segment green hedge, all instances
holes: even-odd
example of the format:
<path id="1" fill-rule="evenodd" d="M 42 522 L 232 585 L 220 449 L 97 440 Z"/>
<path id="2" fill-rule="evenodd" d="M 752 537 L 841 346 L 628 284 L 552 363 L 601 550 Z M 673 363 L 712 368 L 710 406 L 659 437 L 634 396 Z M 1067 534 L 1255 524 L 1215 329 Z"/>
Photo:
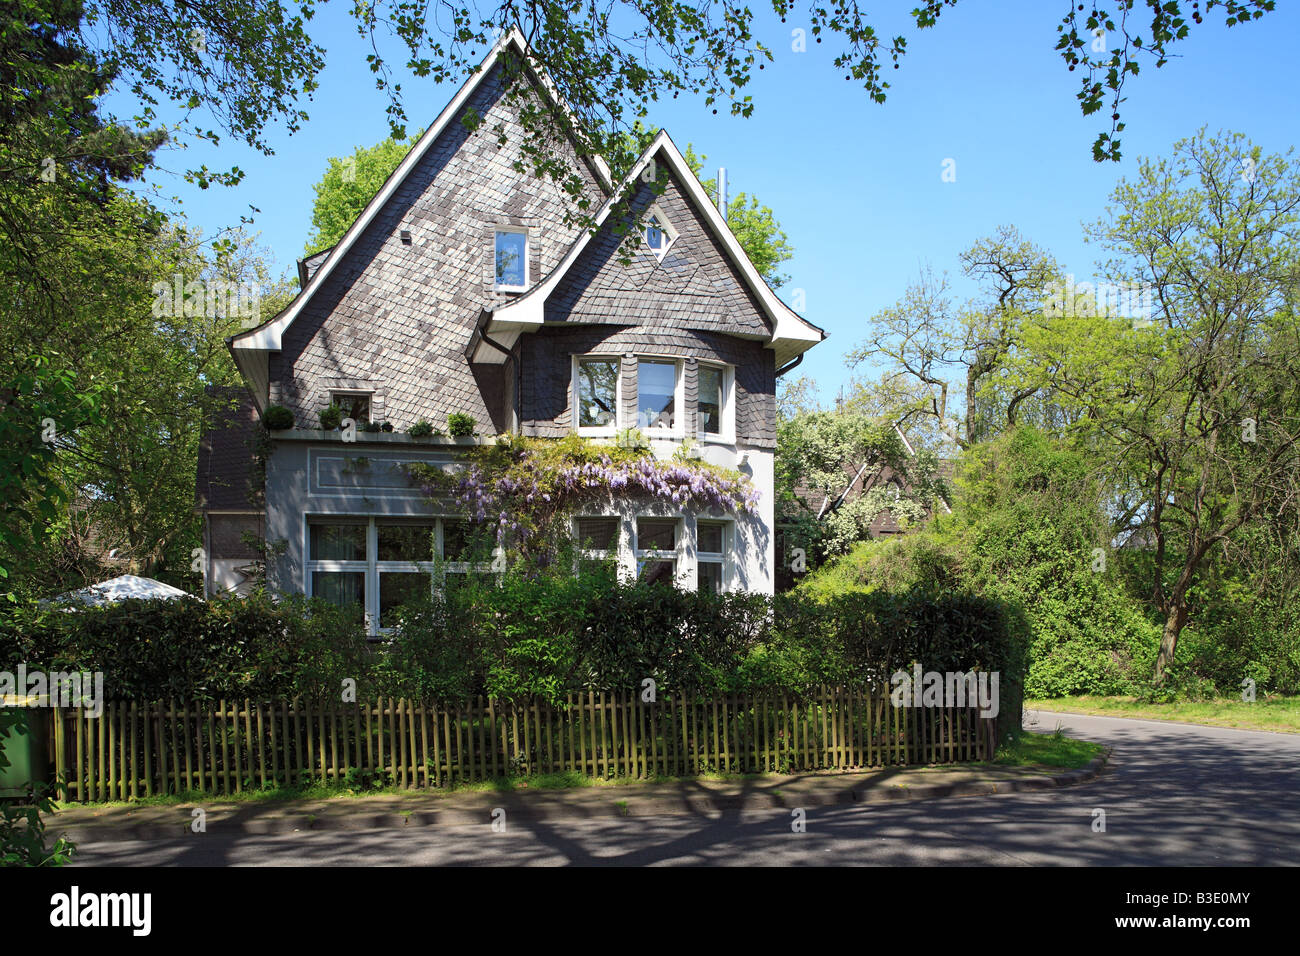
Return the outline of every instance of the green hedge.
<path id="1" fill-rule="evenodd" d="M 508 576 L 500 587 L 469 581 L 436 600 L 401 608 L 401 627 L 389 642 L 366 642 L 360 619 L 321 603 L 301 599 L 150 602 L 129 601 L 102 609 L 12 611 L 0 626 L 0 668 L 103 671 L 109 699 L 336 697 L 345 678 L 356 679 L 358 697 L 401 696 L 428 699 L 537 697 L 554 700 L 575 689 L 639 688 L 648 677 L 662 690 L 706 694 L 754 689 L 877 684 L 919 662 L 925 670 L 1000 670 L 1003 712 L 1018 715 L 1022 655 L 1007 611 L 995 601 L 922 592 L 853 594 L 825 602 L 736 594 L 716 596 L 642 584 L 624 584 L 604 572 L 538 579 Z"/>
<path id="2" fill-rule="evenodd" d="M 144 699 L 185 698 L 195 700 L 292 695 L 333 696 L 337 675 L 362 673 L 372 665 L 372 655 L 358 619 L 322 603 L 292 598 L 275 603 L 264 596 L 251 599 L 207 602 L 190 598 L 173 601 L 130 600 L 104 607 L 69 610 L 55 606 L 12 609 L 0 621 L 0 668 L 12 673 L 21 661 L 31 670 L 103 672 L 105 694 L 111 699 Z"/>

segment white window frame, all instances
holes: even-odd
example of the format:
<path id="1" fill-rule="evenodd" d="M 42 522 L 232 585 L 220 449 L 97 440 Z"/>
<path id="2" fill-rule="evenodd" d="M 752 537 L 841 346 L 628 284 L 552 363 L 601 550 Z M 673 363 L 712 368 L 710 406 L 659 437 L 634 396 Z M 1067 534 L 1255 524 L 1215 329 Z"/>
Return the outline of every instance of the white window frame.
<path id="1" fill-rule="evenodd" d="M 574 541 L 580 543 L 580 522 L 584 520 L 606 520 L 615 522 L 615 533 L 610 547 L 605 549 L 588 548 L 582 547 L 578 550 L 577 558 L 598 561 L 606 561 L 613 557 L 617 563 L 622 550 L 623 520 L 620 515 L 612 514 L 583 514 L 572 517 L 571 530 Z M 575 574 L 578 569 L 575 562 Z"/>
<path id="2" fill-rule="evenodd" d="M 695 548 L 695 572 L 692 583 L 698 589 L 698 566 L 702 564 L 718 564 L 721 569 L 721 593 L 728 593 L 734 589 L 734 563 L 732 557 L 734 550 L 734 519 L 705 517 L 696 519 Z M 720 526 L 722 552 L 705 552 L 699 549 L 699 523 Z"/>
<path id="3" fill-rule="evenodd" d="M 678 232 L 657 204 L 653 204 L 646 212 L 641 233 L 642 241 L 645 245 L 648 252 L 661 263 L 679 236 Z M 648 236 L 649 221 L 652 217 L 659 222 L 659 229 L 665 238 L 662 248 L 657 250 L 650 246 Z"/>
<path id="4" fill-rule="evenodd" d="M 335 398 L 342 398 L 349 399 L 363 397 L 368 398 L 368 416 L 367 423 L 375 421 L 375 394 L 374 390 L 352 389 L 330 389 L 329 394 L 329 404 L 343 407 L 341 403 L 337 402 Z M 358 421 L 358 425 L 363 424 Z"/>
<path id="5" fill-rule="evenodd" d="M 313 597 L 312 577 L 315 572 L 360 572 L 364 574 L 364 608 L 367 634 L 372 638 L 392 634 L 393 628 L 379 628 L 380 594 L 380 576 L 386 572 L 428 573 L 430 579 L 430 596 L 436 595 L 442 589 L 443 575 L 451 573 L 489 572 L 493 570 L 491 563 L 444 561 L 444 523 L 448 521 L 464 521 L 463 516 L 373 515 L 318 514 L 303 515 L 304 595 Z M 378 525 L 390 522 L 396 524 L 433 525 L 435 540 L 435 558 L 430 561 L 378 561 Z M 361 560 L 311 559 L 310 531 L 313 524 L 366 525 L 366 558 Z"/>
<path id="6" fill-rule="evenodd" d="M 735 366 L 720 363 L 703 361 L 697 363 L 696 396 L 696 421 L 697 441 L 727 444 L 735 444 Z M 699 412 L 699 371 L 706 368 L 719 370 L 723 373 L 721 379 L 720 433 L 716 434 L 708 434 L 703 429 Z"/>
<path id="7" fill-rule="evenodd" d="M 496 225 L 493 231 L 493 247 L 492 266 L 493 290 L 499 292 L 524 292 L 530 287 L 530 260 L 532 252 L 532 245 L 530 231 L 528 227 L 505 225 Z M 524 280 L 522 285 L 513 285 L 502 283 L 497 280 L 497 236 L 503 233 L 519 234 L 524 237 L 524 264 L 523 272 Z"/>
<path id="8" fill-rule="evenodd" d="M 636 356 L 637 368 L 637 386 L 638 404 L 635 420 L 632 424 L 639 428 L 648 438 L 671 439 L 683 439 L 685 435 L 685 361 L 680 357 L 676 356 L 647 354 Z M 640 413 L 640 363 L 644 362 L 673 363 L 675 371 L 674 402 L 674 422 L 671 427 L 655 426 L 643 426 L 639 425 Z"/>
<path id="9" fill-rule="evenodd" d="M 614 355 L 603 353 L 573 355 L 571 363 L 571 392 L 570 403 L 573 418 L 572 423 L 575 430 L 580 436 L 595 437 L 613 437 L 621 427 L 623 394 L 621 355 Z M 580 411 L 579 364 L 586 361 L 612 362 L 616 370 L 614 420 L 612 424 L 604 426 L 580 426 Z"/>
<path id="10" fill-rule="evenodd" d="M 668 560 L 673 561 L 673 582 L 675 587 L 682 587 L 684 581 L 689 580 L 687 568 L 687 537 L 684 518 L 680 516 L 644 514 L 638 514 L 631 520 L 632 552 L 634 558 L 633 571 L 633 580 L 640 580 L 644 562 Z M 641 549 L 639 540 L 638 525 L 641 520 L 674 522 L 674 546 L 671 551 L 659 549 Z"/>

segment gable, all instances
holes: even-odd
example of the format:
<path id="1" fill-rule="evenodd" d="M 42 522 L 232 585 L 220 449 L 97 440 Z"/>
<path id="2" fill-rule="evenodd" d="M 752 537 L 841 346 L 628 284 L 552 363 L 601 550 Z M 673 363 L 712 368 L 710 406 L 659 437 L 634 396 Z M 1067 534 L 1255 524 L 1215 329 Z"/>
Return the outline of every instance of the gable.
<path id="1" fill-rule="evenodd" d="M 498 64 L 477 81 L 473 94 L 407 172 L 399 185 L 346 247 L 341 243 L 331 255 L 332 268 L 280 335 L 280 351 L 270 353 L 269 401 L 290 407 L 299 423 L 314 428 L 318 410 L 329 402 L 330 390 L 348 388 L 374 392 L 374 415 L 402 430 L 424 416 L 435 421 L 452 412 L 467 412 L 487 428 L 501 423 L 501 370 L 472 370 L 463 355 L 482 310 L 510 297 L 494 290 L 494 231 L 505 225 L 530 231 L 530 271 L 534 279 L 551 271 L 576 238 L 577 228 L 563 222 L 571 198 L 549 178 L 535 176 L 522 149 L 524 133 Z M 601 184 L 574 152 L 568 158 L 585 172 L 592 197 L 604 197 Z M 471 133 L 459 119 L 472 109 L 484 121 Z"/>
<path id="2" fill-rule="evenodd" d="M 652 186 L 642 183 L 632 202 L 633 212 L 640 218 L 653 202 L 677 234 L 661 260 L 640 240 L 629 264 L 619 260 L 622 238 L 608 221 L 574 261 L 547 300 L 543 318 L 550 323 L 623 325 L 694 330 L 765 339 L 771 336 L 772 325 L 715 236 L 713 228 L 685 197 L 682 181 L 671 173 L 663 193 L 656 198 Z"/>
<path id="3" fill-rule="evenodd" d="M 786 305 L 765 283 L 667 133 L 661 129 L 596 215 L 595 233 L 584 231 L 552 274 L 520 298 L 484 313 L 483 340 L 475 343 L 474 354 L 477 361 L 494 361 L 483 346 L 488 334 L 504 338 L 508 347 L 522 334 L 534 332 L 548 323 L 547 304 L 560 285 L 576 281 L 568 287 L 571 295 L 608 271 L 605 267 L 613 252 L 608 248 L 589 262 L 586 276 L 569 276 L 591 246 L 613 241 L 603 230 L 619 205 L 618 198 L 629 192 L 644 202 L 639 181 L 648 170 L 654 176 L 665 170 L 695 222 L 708 229 L 730 272 L 705 271 L 705 276 L 724 297 L 731 294 L 730 284 L 738 278 L 742 289 L 760 309 L 766 325 L 765 345 L 774 352 L 778 366 L 784 366 L 824 339 L 825 333 Z M 610 314 L 617 306 L 610 295 L 593 294 L 590 305 L 591 314 Z M 630 308 L 634 319 L 643 312 L 657 307 L 643 297 Z M 704 243 L 696 245 L 697 265 L 705 263 Z M 552 312 L 550 321 L 566 321 L 559 312 Z M 738 320 L 743 326 L 747 321 L 743 313 Z M 699 312 L 707 315 L 707 307 L 701 305 Z"/>
<path id="4" fill-rule="evenodd" d="M 394 204 L 409 200 L 411 177 L 445 141 L 445 134 L 454 136 L 471 108 L 493 140 L 503 137 L 497 151 L 509 145 L 511 134 L 515 134 L 515 159 L 519 159 L 520 126 L 515 115 L 485 117 L 483 98 L 500 100 L 503 89 L 501 63 L 522 65 L 523 89 L 544 101 L 561 118 L 550 134 L 557 154 L 594 189 L 588 200 L 601 201 L 611 188 L 609 169 L 600 156 L 576 157 L 570 127 L 577 121 L 545 74 L 535 69 L 523 34 L 516 28 L 500 38 L 455 96 L 438 115 L 335 247 L 299 263 L 299 274 L 304 290 L 283 310 L 265 323 L 229 338 L 226 342 L 260 409 L 270 401 L 273 355 L 281 350 L 285 336 L 296 321 L 326 289 L 337 269 L 346 281 L 356 280 L 361 271 L 354 265 L 343 264 L 355 260 L 354 249 Z M 494 208 L 509 198 L 509 180 L 498 182 L 506 188 L 496 194 Z M 453 188 L 447 197 L 452 203 L 460 198 Z M 570 240 L 561 234 L 555 240 L 561 244 Z"/>

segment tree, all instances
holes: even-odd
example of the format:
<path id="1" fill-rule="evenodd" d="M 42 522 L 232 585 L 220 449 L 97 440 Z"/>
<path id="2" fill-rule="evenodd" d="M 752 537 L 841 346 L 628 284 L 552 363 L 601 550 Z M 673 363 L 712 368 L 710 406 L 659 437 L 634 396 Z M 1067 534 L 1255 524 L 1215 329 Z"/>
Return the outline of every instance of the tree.
<path id="1" fill-rule="evenodd" d="M 412 138 L 400 140 L 390 137 L 372 147 L 357 147 L 349 157 L 329 157 L 326 171 L 314 187 L 316 195 L 312 215 L 312 231 L 306 243 L 305 254 L 310 255 L 334 246 L 352 225 L 389 176 L 401 162 L 419 137 L 418 131 Z"/>
<path id="2" fill-rule="evenodd" d="M 805 375 L 793 379 L 783 377 L 777 381 L 776 414 L 778 425 L 799 415 L 823 410 L 817 398 L 817 386 L 814 380 Z"/>
<path id="3" fill-rule="evenodd" d="M 1152 316 L 1136 321 L 1099 311 L 1045 310 L 1025 324 L 1010 378 L 1026 387 L 1048 382 L 1057 401 L 1072 408 L 1071 435 L 1098 458 L 1114 495 L 1116 534 L 1136 533 L 1151 543 L 1150 600 L 1165 622 L 1154 677 L 1163 681 L 1190 615 L 1192 589 L 1214 555 L 1232 547 L 1251 526 L 1293 513 L 1300 491 L 1300 385 L 1293 368 L 1300 341 L 1295 304 L 1295 282 L 1300 235 L 1300 164 L 1284 156 L 1266 156 L 1239 134 L 1208 136 L 1205 131 L 1175 144 L 1171 159 L 1142 160 L 1135 181 L 1122 180 L 1112 195 L 1111 214 L 1091 227 L 1090 235 L 1113 255 L 1103 266 L 1113 284 L 1137 284 L 1151 290 Z"/>
<path id="4" fill-rule="evenodd" d="M 792 257 L 794 250 L 771 209 L 761 203 L 751 194 L 740 192 L 727 199 L 727 219 L 728 225 L 750 260 L 771 288 L 778 289 L 790 278 L 778 272 L 780 265 Z M 689 142 L 683 156 L 698 179 L 708 156 L 694 153 L 693 146 Z M 718 199 L 718 185 L 716 177 L 700 181 L 709 197 L 716 206 Z"/>
<path id="5" fill-rule="evenodd" d="M 949 296 L 947 278 L 925 270 L 897 304 L 868 319 L 873 331 L 867 342 L 846 356 L 851 369 L 868 362 L 887 361 L 880 381 L 871 390 L 859 384 L 857 401 L 875 409 L 893 403 L 892 413 L 902 428 L 917 420 L 937 429 L 954 444 L 964 449 L 1018 421 L 1023 404 L 1040 392 L 1040 383 L 1027 383 L 1014 391 L 990 390 L 989 383 L 1002 372 L 1015 349 L 1025 320 L 1042 311 L 1046 293 L 1060 272 L 1051 256 L 1009 226 L 1003 226 L 991 237 L 980 239 L 961 255 L 964 274 L 984 282 L 983 298 L 958 307 Z M 996 407 L 989 399 L 998 396 Z M 964 402 L 958 408 L 955 396 Z"/>
<path id="6" fill-rule="evenodd" d="M 775 478 L 778 522 L 787 526 L 789 543 L 822 556 L 844 553 L 853 542 L 869 538 L 871 523 L 883 512 L 891 510 L 901 523 L 918 522 L 933 510 L 943 489 L 936 473 L 937 461 L 927 453 L 912 459 L 902 438 L 890 420 L 840 412 L 820 411 L 800 414 L 779 423 Z M 864 476 L 873 476 L 885 466 L 893 470 L 897 484 L 878 483 L 864 492 L 850 493 Z"/>

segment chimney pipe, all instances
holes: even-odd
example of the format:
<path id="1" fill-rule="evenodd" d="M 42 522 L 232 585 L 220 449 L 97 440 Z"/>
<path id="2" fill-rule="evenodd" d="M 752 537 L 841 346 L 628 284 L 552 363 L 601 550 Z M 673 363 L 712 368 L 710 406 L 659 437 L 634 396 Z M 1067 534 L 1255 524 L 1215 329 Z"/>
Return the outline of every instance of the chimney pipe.
<path id="1" fill-rule="evenodd" d="M 719 167 L 717 184 L 718 208 L 720 213 L 725 222 L 727 219 L 727 208 L 728 204 L 727 191 L 727 179 L 725 167 Z"/>

